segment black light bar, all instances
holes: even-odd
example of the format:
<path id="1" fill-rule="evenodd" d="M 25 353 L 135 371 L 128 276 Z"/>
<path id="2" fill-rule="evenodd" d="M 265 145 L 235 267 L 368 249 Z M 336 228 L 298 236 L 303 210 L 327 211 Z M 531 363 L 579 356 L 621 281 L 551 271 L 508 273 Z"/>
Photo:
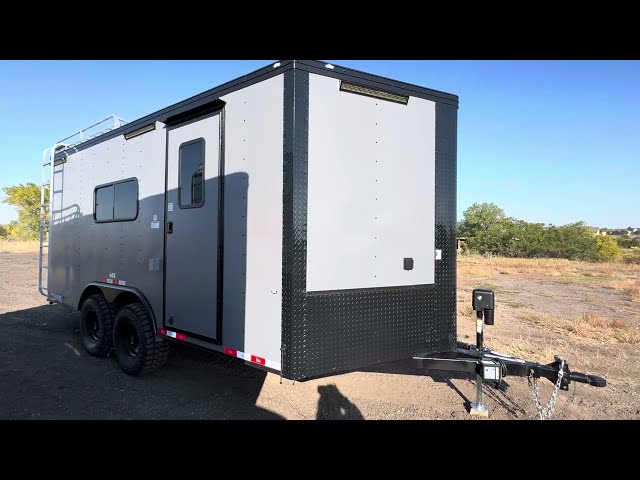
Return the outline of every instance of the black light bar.
<path id="1" fill-rule="evenodd" d="M 402 104 L 407 105 L 409 97 L 379 90 L 356 84 L 343 81 L 340 82 L 340 91 L 342 91 L 371 97 Z"/>
<path id="2" fill-rule="evenodd" d="M 124 135 L 125 139 L 128 140 L 130 139 L 151 131 L 155 130 L 155 123 L 153 123 L 128 133 Z"/>

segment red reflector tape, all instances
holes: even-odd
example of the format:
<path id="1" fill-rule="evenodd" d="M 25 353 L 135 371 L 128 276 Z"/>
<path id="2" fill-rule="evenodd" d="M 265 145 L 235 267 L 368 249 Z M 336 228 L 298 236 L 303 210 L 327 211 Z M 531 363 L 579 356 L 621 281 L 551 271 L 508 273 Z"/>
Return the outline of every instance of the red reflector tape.
<path id="1" fill-rule="evenodd" d="M 231 356 L 263 366 L 277 370 L 281 370 L 281 364 L 261 357 L 227 347 L 223 347 L 223 353 L 227 355 Z M 169 336 L 173 333 L 169 331 Z"/>
<path id="2" fill-rule="evenodd" d="M 100 282 L 105 283 L 117 285 L 126 286 L 126 281 L 112 278 L 102 278 L 101 277 Z"/>
<path id="3" fill-rule="evenodd" d="M 179 333 L 176 333 L 176 337 L 175 338 L 179 340 L 185 341 L 187 340 L 187 336 L 183 334 Z"/>
<path id="4" fill-rule="evenodd" d="M 158 333 L 161 335 L 167 335 L 167 331 L 165 329 L 159 328 L 158 329 Z"/>
<path id="5" fill-rule="evenodd" d="M 251 362 L 256 363 L 260 365 L 265 365 L 265 359 L 260 357 L 254 356 L 256 355 L 251 355 Z"/>

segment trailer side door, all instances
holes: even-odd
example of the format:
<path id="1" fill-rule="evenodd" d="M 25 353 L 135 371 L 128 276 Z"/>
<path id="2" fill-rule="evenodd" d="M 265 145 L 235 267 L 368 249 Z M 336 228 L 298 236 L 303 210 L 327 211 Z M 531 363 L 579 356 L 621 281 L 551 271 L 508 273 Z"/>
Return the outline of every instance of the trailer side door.
<path id="1" fill-rule="evenodd" d="M 175 331 L 195 334 L 216 341 L 220 340 L 220 320 L 218 310 L 219 202 L 221 184 L 220 159 L 221 155 L 220 112 L 210 116 L 169 128 L 167 134 L 167 222 L 165 226 L 166 238 L 165 326 Z"/>

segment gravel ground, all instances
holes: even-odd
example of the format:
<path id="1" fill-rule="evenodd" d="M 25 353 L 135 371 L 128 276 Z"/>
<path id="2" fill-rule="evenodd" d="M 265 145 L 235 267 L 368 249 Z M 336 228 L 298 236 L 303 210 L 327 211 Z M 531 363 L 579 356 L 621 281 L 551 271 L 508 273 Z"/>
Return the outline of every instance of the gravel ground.
<path id="1" fill-rule="evenodd" d="M 475 383 L 467 376 L 430 376 L 418 371 L 373 369 L 304 382 L 280 381 L 279 376 L 257 370 L 225 356 L 176 345 L 166 367 L 149 376 L 138 378 L 130 377 L 121 372 L 115 358 L 100 359 L 89 356 L 82 349 L 78 329 L 79 314 L 62 305 L 48 305 L 37 291 L 37 253 L 0 253 L 0 392 L 0 419 L 432 419 L 468 419 L 467 405 L 475 396 Z M 579 386 L 577 392 L 560 392 L 556 418 L 638 418 L 636 389 L 627 400 L 617 402 L 608 390 Z M 484 387 L 492 419 L 532 419 L 535 413 L 525 378 L 508 378 L 503 391 Z M 541 384 L 542 396 L 547 399 L 551 390 L 549 381 Z M 500 315 L 494 328 L 499 337 Z M 629 407 L 612 408 L 619 404 Z"/>

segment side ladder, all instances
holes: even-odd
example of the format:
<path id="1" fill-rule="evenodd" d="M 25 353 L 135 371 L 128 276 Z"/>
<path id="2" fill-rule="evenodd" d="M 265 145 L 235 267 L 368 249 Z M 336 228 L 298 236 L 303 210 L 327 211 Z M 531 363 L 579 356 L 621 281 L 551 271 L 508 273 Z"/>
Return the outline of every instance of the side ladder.
<path id="1" fill-rule="evenodd" d="M 55 153 L 55 146 L 43 150 L 42 161 L 41 187 L 40 204 L 39 227 L 39 292 L 49 299 L 48 284 L 49 256 L 50 234 L 49 236 L 51 216 L 51 210 L 53 191 L 52 192 L 54 170 L 53 165 Z M 47 270 L 46 281 L 45 280 L 44 270 Z M 45 250 L 46 248 L 46 266 L 45 263 Z"/>
<path id="2" fill-rule="evenodd" d="M 43 151 L 42 164 L 39 227 L 39 292 L 53 302 L 58 302 L 62 300 L 60 295 L 54 294 L 49 291 L 49 272 L 51 265 L 50 255 L 51 233 L 55 212 L 53 210 L 55 157 L 58 152 L 77 145 L 122 126 L 130 122 L 115 115 L 110 116 L 63 139 Z"/>

